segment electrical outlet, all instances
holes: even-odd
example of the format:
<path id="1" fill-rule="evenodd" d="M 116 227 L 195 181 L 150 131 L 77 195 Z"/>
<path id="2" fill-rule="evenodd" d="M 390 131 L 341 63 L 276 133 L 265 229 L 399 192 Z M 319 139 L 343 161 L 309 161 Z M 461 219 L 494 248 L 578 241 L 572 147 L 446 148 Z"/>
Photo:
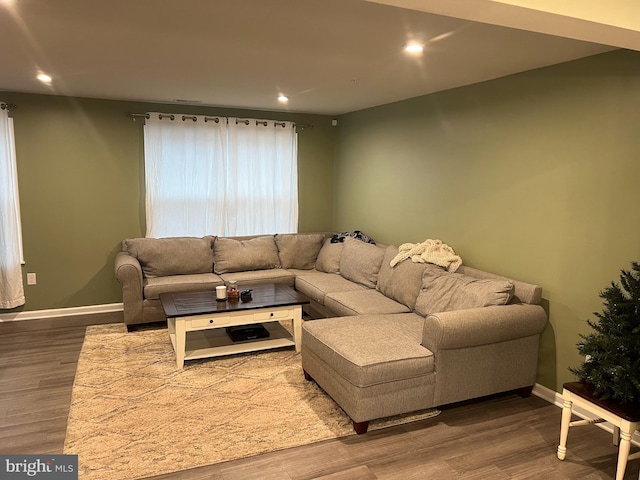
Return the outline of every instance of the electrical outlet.
<path id="1" fill-rule="evenodd" d="M 36 277 L 36 273 L 27 273 L 27 285 L 36 285 L 37 281 Z"/>

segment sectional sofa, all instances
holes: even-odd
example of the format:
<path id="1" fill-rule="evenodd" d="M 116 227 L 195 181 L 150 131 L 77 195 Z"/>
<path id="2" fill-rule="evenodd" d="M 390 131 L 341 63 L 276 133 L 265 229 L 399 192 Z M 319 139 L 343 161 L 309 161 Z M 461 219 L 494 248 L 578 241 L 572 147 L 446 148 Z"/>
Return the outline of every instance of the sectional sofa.
<path id="1" fill-rule="evenodd" d="M 312 299 L 306 313 L 312 320 L 304 322 L 302 332 L 302 365 L 306 379 L 316 381 L 343 409 L 353 421 L 356 432 L 365 433 L 370 420 L 434 407 L 506 391 L 518 390 L 523 394 L 529 394 L 536 378 L 539 337 L 548 320 L 541 304 L 541 287 L 461 265 L 455 272 L 441 266 L 407 259 L 391 267 L 398 256 L 399 246 L 367 243 L 350 237 L 333 244 L 330 233 L 309 234 L 282 234 L 257 236 L 149 239 L 125 239 L 115 261 L 115 275 L 122 285 L 125 323 L 130 330 L 138 324 L 166 319 L 157 296 L 166 291 L 211 290 L 233 279 L 240 285 L 267 283 L 287 283 Z"/>

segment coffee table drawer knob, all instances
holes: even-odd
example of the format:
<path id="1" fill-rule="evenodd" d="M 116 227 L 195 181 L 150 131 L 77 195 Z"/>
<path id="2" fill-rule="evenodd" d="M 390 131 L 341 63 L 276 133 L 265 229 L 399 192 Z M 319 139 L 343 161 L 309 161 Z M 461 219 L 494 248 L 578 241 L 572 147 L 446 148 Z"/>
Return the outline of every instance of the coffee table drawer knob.
<path id="1" fill-rule="evenodd" d="M 212 320 L 211 318 L 209 321 L 210 324 L 213 324 L 214 322 L 213 318 Z"/>

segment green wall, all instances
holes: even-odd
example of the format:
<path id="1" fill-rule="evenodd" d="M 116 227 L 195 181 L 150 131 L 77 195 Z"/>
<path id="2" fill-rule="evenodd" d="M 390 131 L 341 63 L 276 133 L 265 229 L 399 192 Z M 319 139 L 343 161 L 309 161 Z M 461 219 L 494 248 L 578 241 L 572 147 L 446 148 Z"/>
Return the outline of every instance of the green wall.
<path id="1" fill-rule="evenodd" d="M 331 118 L 324 116 L 173 105 L 151 104 L 0 92 L 0 100 L 18 105 L 11 115 L 14 119 L 25 263 L 24 271 L 37 273 L 37 286 L 25 286 L 26 305 L 13 311 L 48 309 L 122 302 L 121 289 L 113 273 L 114 258 L 123 238 L 143 236 L 145 231 L 144 203 L 143 121 L 126 118 L 125 112 L 143 113 L 149 111 L 234 116 L 288 120 L 314 126 L 299 132 L 299 231 L 328 231 L 332 225 L 333 165 L 335 128 L 331 126 Z"/>
<path id="2" fill-rule="evenodd" d="M 574 379 L 566 368 L 580 363 L 575 346 L 580 334 L 589 331 L 585 321 L 602 308 L 598 293 L 635 260 L 640 260 L 640 150 L 640 52 L 618 51 L 508 77 L 340 116 L 336 166 L 334 230 L 359 229 L 385 243 L 420 242 L 428 238 L 440 239 L 454 248 L 466 264 L 541 285 L 550 322 L 543 335 L 540 348 L 539 383 L 559 392 L 563 383 Z"/>

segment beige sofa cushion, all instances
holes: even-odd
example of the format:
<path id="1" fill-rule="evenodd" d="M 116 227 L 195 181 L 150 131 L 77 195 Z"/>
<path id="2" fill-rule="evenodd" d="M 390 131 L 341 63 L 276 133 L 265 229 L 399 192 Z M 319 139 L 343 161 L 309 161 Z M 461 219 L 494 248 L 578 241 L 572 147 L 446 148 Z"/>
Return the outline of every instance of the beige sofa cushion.
<path id="1" fill-rule="evenodd" d="M 386 314 L 409 313 L 408 307 L 392 299 L 373 289 L 362 289 L 364 290 L 332 292 L 325 295 L 324 306 L 336 316 L 345 316 L 367 314 Z"/>
<path id="2" fill-rule="evenodd" d="M 542 289 L 540 286 L 500 276 L 487 272 L 463 265 L 455 272 L 476 278 L 485 279 L 498 279 L 510 281 L 514 286 L 513 298 L 511 299 L 510 303 L 519 303 L 540 304 L 542 296 Z"/>
<path id="3" fill-rule="evenodd" d="M 344 246 L 340 262 L 340 274 L 347 279 L 370 288 L 375 288 L 378 280 L 378 275 L 382 262 L 385 253 L 385 249 L 375 245 L 366 243 L 362 241 L 347 237 L 344 241 Z"/>
<path id="4" fill-rule="evenodd" d="M 273 236 L 261 236 L 255 238 L 240 240 L 223 237 L 218 237 L 215 239 L 213 252 L 214 262 L 214 272 L 218 274 L 266 269 L 279 268 L 280 264 L 277 247 Z"/>
<path id="5" fill-rule="evenodd" d="M 289 270 L 281 269 L 266 269 L 264 270 L 257 270 L 226 273 L 221 276 L 225 282 L 236 281 L 238 286 L 242 289 L 243 286 L 273 283 L 280 283 L 289 285 L 293 287 L 295 282 L 295 274 Z"/>
<path id="6" fill-rule="evenodd" d="M 366 288 L 359 284 L 350 281 L 337 274 L 328 274 L 312 271 L 307 274 L 297 275 L 295 278 L 295 289 L 299 291 L 320 304 L 324 304 L 325 295 L 333 292 L 362 291 Z"/>
<path id="7" fill-rule="evenodd" d="M 144 276 L 149 278 L 176 275 L 211 273 L 213 269 L 213 258 L 212 243 L 216 237 L 206 236 L 201 238 L 191 237 L 157 238 L 142 238 L 124 239 L 122 249 L 139 260 Z"/>
<path id="8" fill-rule="evenodd" d="M 288 269 L 289 268 L 305 270 L 313 269 L 315 265 L 318 254 L 323 244 L 325 238 L 323 234 L 277 234 L 275 237 L 275 242 L 277 246 L 280 263 L 282 268 Z"/>
<path id="9" fill-rule="evenodd" d="M 506 305 L 510 300 L 513 294 L 513 284 L 507 280 L 487 279 L 480 279 L 457 273 L 451 273 L 444 270 L 440 271 L 432 269 L 426 269 L 423 274 L 422 288 L 416 302 L 415 311 L 424 316 L 428 314 L 496 305 Z"/>
<path id="10" fill-rule="evenodd" d="M 378 277 L 377 290 L 386 296 L 403 304 L 413 310 L 422 286 L 422 278 L 423 274 L 426 269 L 433 269 L 444 271 L 443 268 L 433 264 L 425 263 L 417 263 L 408 259 L 401 262 L 392 267 L 390 265 L 391 260 L 397 255 L 399 250 L 397 246 L 389 245 L 386 249 Z"/>
<path id="11" fill-rule="evenodd" d="M 146 278 L 143 292 L 145 299 L 158 299 L 160 294 L 170 292 L 203 291 L 214 291 L 216 286 L 225 285 L 222 278 L 212 273 L 205 274 L 175 275 L 151 278 Z"/>
<path id="12" fill-rule="evenodd" d="M 318 254 L 315 267 L 317 271 L 328 273 L 339 273 L 340 269 L 340 262 L 344 244 L 341 242 L 331 243 L 331 239 L 327 238 Z"/>

